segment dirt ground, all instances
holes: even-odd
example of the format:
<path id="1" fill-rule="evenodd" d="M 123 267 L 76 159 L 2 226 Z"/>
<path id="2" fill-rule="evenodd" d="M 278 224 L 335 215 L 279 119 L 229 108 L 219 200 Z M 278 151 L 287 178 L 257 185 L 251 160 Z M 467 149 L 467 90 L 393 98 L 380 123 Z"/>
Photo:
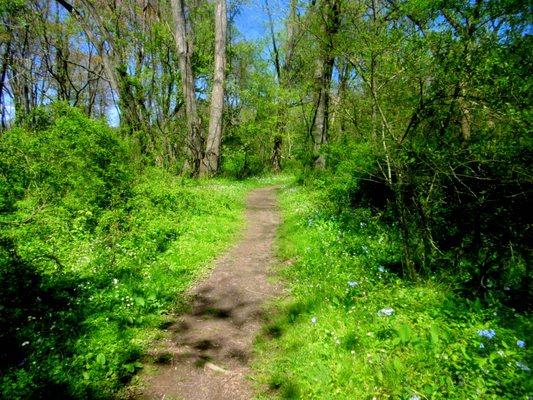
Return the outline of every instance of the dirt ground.
<path id="1" fill-rule="evenodd" d="M 242 238 L 227 254 L 217 260 L 210 276 L 191 291 L 193 298 L 191 311 L 179 317 L 179 321 L 170 327 L 171 336 L 158 350 L 160 360 L 141 374 L 141 385 L 134 399 L 156 399 L 215 400 L 251 399 L 253 395 L 251 382 L 247 377 L 250 373 L 249 363 L 252 355 L 252 343 L 260 328 L 264 303 L 281 291 L 280 287 L 270 282 L 269 277 L 274 260 L 272 245 L 276 229 L 280 222 L 276 204 L 276 187 L 253 190 L 248 196 L 246 216 L 247 226 Z"/>

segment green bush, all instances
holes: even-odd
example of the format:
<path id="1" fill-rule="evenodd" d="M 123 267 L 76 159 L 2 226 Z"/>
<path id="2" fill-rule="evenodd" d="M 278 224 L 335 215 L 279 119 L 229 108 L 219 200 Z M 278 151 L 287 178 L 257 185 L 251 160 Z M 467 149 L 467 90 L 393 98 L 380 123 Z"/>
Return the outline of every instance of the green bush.
<path id="1" fill-rule="evenodd" d="M 0 397 L 8 399 L 35 398 L 108 399 L 141 367 L 139 359 L 145 346 L 157 333 L 157 328 L 170 310 L 184 301 L 183 294 L 212 258 L 228 245 L 243 222 L 244 197 L 250 185 L 211 180 L 202 183 L 173 176 L 161 169 L 147 168 L 141 173 L 134 169 L 129 144 L 102 121 L 90 120 L 77 110 L 60 105 L 39 109 L 22 126 L 6 132 L 0 140 L 1 209 L 0 214 L 0 359 Z"/>
<path id="2" fill-rule="evenodd" d="M 59 103 L 48 108 L 38 108 L 29 117 L 25 127 L 16 128 L 4 134 L 0 143 L 0 175 L 3 181 L 0 203 L 0 211 L 9 211 L 15 201 L 25 196 L 34 198 L 39 204 L 63 204 L 69 211 L 88 210 L 94 211 L 119 204 L 127 198 L 133 181 L 132 163 L 124 140 L 117 135 L 116 131 L 108 127 L 104 121 L 97 121 L 87 118 L 82 112 Z"/>
<path id="3" fill-rule="evenodd" d="M 417 282 L 401 279 L 399 264 L 402 258 L 398 227 L 384 224 L 378 212 L 363 208 L 351 208 L 349 216 L 340 215 L 325 208 L 321 191 L 299 186 L 288 186 L 281 192 L 280 201 L 284 221 L 278 236 L 279 255 L 286 266 L 281 272 L 292 298 L 277 303 L 268 325 L 257 345 L 259 356 L 254 367 L 260 372 L 258 381 L 271 389 L 262 398 L 291 398 L 295 392 L 297 398 L 314 399 L 351 399 L 356 398 L 419 399 L 527 399 L 532 389 L 530 374 L 532 355 L 531 319 L 494 300 L 488 306 L 481 301 L 466 299 L 445 280 L 433 274 Z"/>

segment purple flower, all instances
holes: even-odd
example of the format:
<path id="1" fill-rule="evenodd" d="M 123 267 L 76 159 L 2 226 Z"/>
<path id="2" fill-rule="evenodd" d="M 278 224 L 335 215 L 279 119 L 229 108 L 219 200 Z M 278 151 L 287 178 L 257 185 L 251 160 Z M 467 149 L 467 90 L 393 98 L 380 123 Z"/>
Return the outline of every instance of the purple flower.
<path id="1" fill-rule="evenodd" d="M 521 348 L 525 348 L 526 346 L 526 345 L 525 341 L 521 340 L 517 340 L 516 345 L 517 343 L 517 346 Z"/>

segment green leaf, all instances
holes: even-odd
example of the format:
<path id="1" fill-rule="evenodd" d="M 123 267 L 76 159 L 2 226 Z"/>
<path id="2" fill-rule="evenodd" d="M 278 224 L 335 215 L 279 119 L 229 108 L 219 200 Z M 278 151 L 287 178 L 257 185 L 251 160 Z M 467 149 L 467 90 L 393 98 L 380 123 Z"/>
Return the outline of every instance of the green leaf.
<path id="1" fill-rule="evenodd" d="M 436 347 L 438 346 L 440 341 L 438 329 L 436 325 L 432 325 L 430 329 L 430 341 L 432 345 Z"/>
<path id="2" fill-rule="evenodd" d="M 104 354 L 103 353 L 99 353 L 96 358 L 96 362 L 101 365 L 105 365 L 106 361 L 106 358 Z"/>
<path id="3" fill-rule="evenodd" d="M 402 343 L 406 343 L 409 342 L 411 335 L 411 331 L 410 327 L 406 324 L 402 324 L 399 328 L 398 330 L 398 334 L 400 339 Z"/>

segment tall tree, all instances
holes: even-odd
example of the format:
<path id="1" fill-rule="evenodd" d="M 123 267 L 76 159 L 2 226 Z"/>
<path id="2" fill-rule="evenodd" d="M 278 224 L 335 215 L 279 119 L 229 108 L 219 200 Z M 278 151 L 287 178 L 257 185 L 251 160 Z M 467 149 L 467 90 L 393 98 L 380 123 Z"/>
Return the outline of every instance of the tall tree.
<path id="1" fill-rule="evenodd" d="M 192 67 L 192 46 L 188 39 L 188 26 L 186 17 L 184 0 L 171 0 L 171 4 L 175 25 L 175 40 L 178 53 L 182 88 L 185 99 L 185 103 L 188 133 L 186 147 L 187 160 L 184 166 L 184 172 L 193 175 L 197 175 L 199 171 L 202 158 L 202 144 L 200 128 L 200 120 L 198 116 L 195 89 L 195 79 Z"/>
<path id="2" fill-rule="evenodd" d="M 339 0 L 322 0 L 316 2 L 316 7 L 319 18 L 319 32 L 318 37 L 319 45 L 318 56 L 316 60 L 314 91 L 314 114 L 312 126 L 313 132 L 313 151 L 315 159 L 314 164 L 316 169 L 324 169 L 326 165 L 326 159 L 323 151 L 323 147 L 328 141 L 329 113 L 330 93 L 332 76 L 334 64 L 334 54 L 333 54 L 335 35 L 339 29 L 340 21 L 340 4 Z"/>
<path id="3" fill-rule="evenodd" d="M 204 158 L 200 166 L 200 176 L 211 175 L 217 172 L 219 162 L 223 123 L 224 97 L 226 58 L 227 11 L 226 0 L 217 0 L 215 8 L 215 52 L 213 85 L 211 98 L 209 127 Z"/>

